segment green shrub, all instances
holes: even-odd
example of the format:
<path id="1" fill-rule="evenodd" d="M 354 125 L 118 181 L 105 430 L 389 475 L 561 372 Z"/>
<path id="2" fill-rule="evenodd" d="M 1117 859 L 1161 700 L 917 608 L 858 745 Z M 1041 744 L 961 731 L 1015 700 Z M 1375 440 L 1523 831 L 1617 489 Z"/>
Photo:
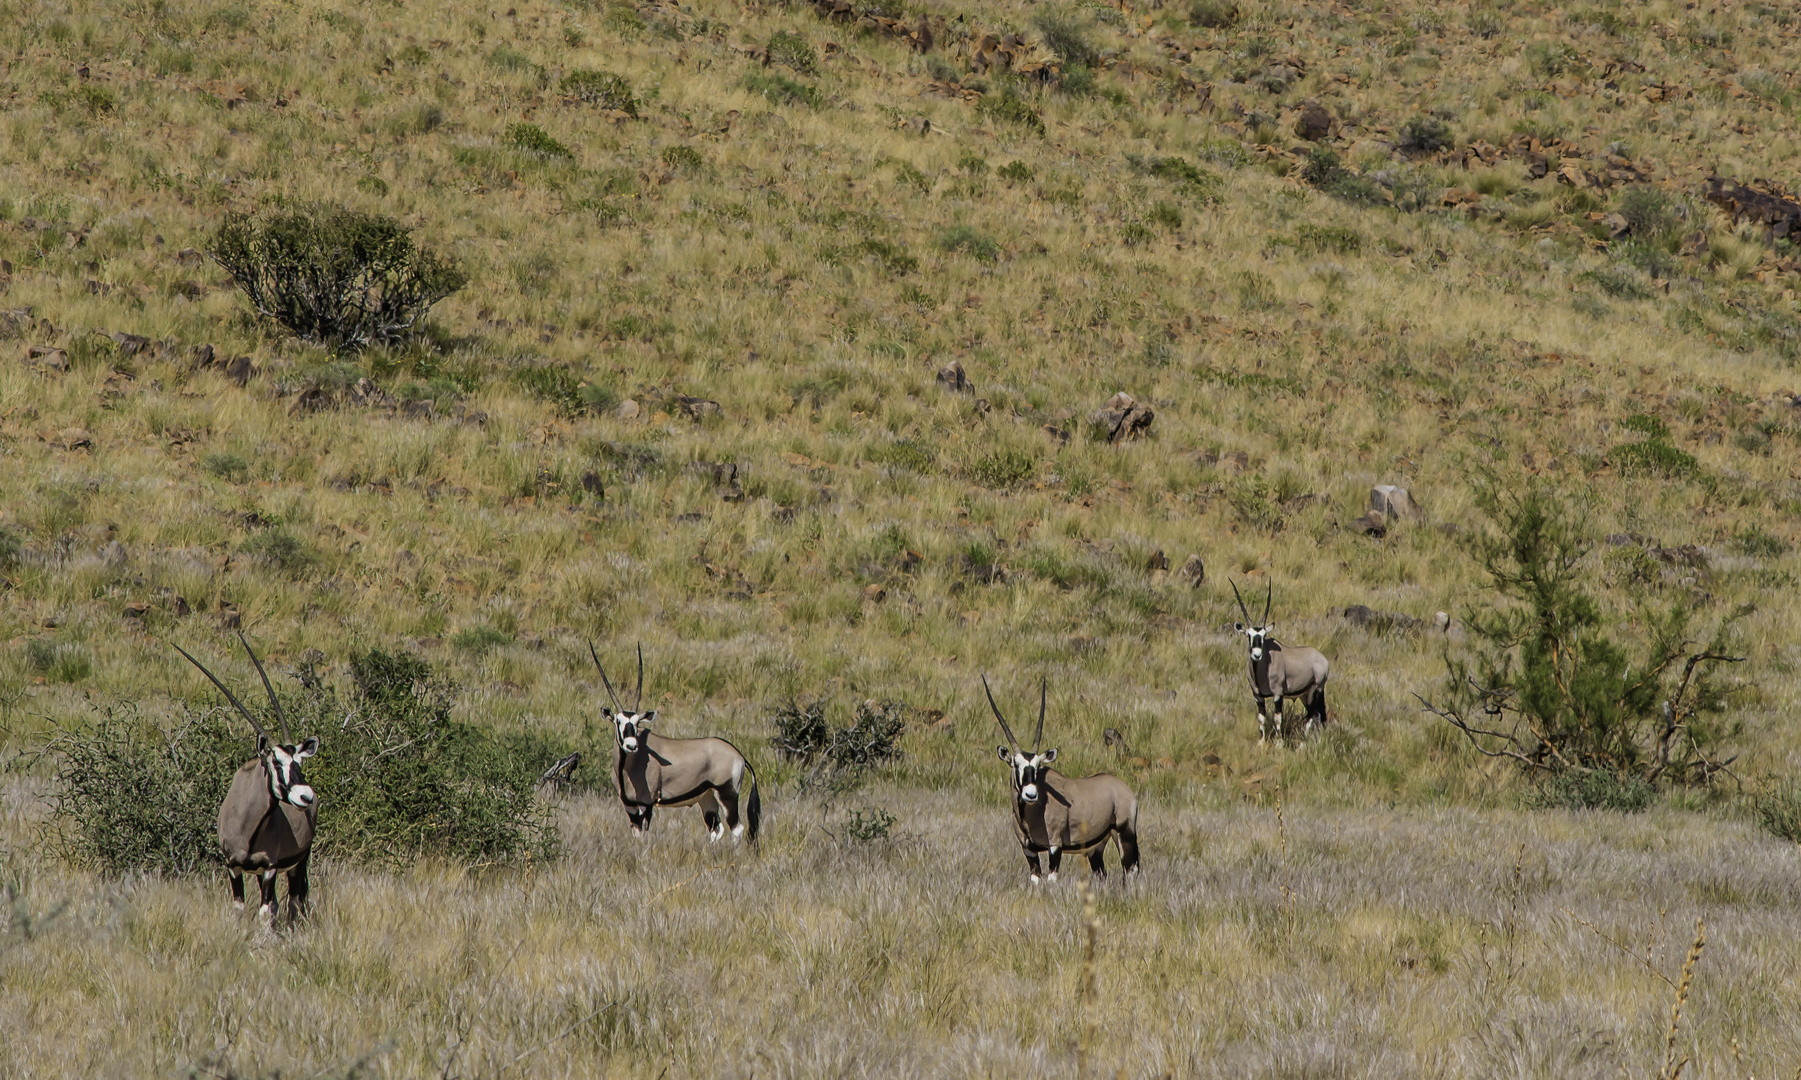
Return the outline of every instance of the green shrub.
<path id="1" fill-rule="evenodd" d="M 871 447 L 866 453 L 867 458 L 874 463 L 894 468 L 903 468 L 921 475 L 929 473 L 935 465 L 936 455 L 930 445 L 920 440 L 902 439 Z"/>
<path id="2" fill-rule="evenodd" d="M 385 197 L 389 191 L 389 185 L 379 177 L 372 175 L 367 175 L 358 179 L 355 185 L 358 191 L 376 198 Z"/>
<path id="3" fill-rule="evenodd" d="M 604 71 L 578 70 L 565 75 L 561 83 L 562 92 L 583 102 L 622 112 L 634 118 L 638 116 L 638 104 L 629 81 L 621 76 Z"/>
<path id="4" fill-rule="evenodd" d="M 0 571 L 9 571 L 18 568 L 22 559 L 22 541 L 15 531 L 0 526 Z"/>
<path id="5" fill-rule="evenodd" d="M 233 279 L 258 314 L 302 338 L 348 351 L 400 340 L 412 335 L 434 304 L 462 288 L 470 278 L 456 263 L 416 244 L 401 221 L 337 206 L 315 204 L 291 210 L 274 209 L 256 216 L 229 212 L 208 246 L 208 253 Z"/>
<path id="6" fill-rule="evenodd" d="M 893 828 L 898 821 L 896 816 L 879 807 L 869 806 L 851 809 L 849 816 L 841 825 L 838 837 L 841 841 L 859 844 L 870 844 L 890 839 Z"/>
<path id="7" fill-rule="evenodd" d="M 996 172 L 997 177 L 1005 181 L 1020 183 L 1028 182 L 1034 178 L 1033 170 L 1024 162 L 1016 160 L 1000 167 Z"/>
<path id="8" fill-rule="evenodd" d="M 766 48 L 770 62 L 782 64 L 801 74 L 815 76 L 818 72 L 818 58 L 813 46 L 802 35 L 789 31 L 778 31 L 768 40 Z"/>
<path id="9" fill-rule="evenodd" d="M 754 71 L 743 76 L 742 83 L 745 89 L 778 104 L 804 104 L 813 109 L 823 109 L 826 97 L 816 87 L 770 71 Z"/>
<path id="10" fill-rule="evenodd" d="M 1779 558 L 1790 550 L 1790 544 L 1782 538 L 1767 532 L 1754 525 L 1746 525 L 1735 531 L 1732 537 L 1732 547 L 1744 556 L 1763 558 Z"/>
<path id="11" fill-rule="evenodd" d="M 1123 226 L 1121 232 L 1121 241 L 1128 246 L 1137 246 L 1148 242 L 1154 238 L 1154 234 L 1147 226 L 1140 222 L 1130 222 Z"/>
<path id="12" fill-rule="evenodd" d="M 859 243 L 855 248 L 862 253 L 875 258 L 890 272 L 896 274 L 905 274 L 914 272 L 918 267 L 918 260 L 899 245 L 875 239 L 867 239 Z"/>
<path id="13" fill-rule="evenodd" d="M 997 449 L 975 459 L 968 468 L 968 474 L 973 481 L 985 487 L 1002 490 L 1014 487 L 1028 480 L 1036 470 L 1036 459 L 1029 454 L 1015 449 Z"/>
<path id="14" fill-rule="evenodd" d="M 1434 152 L 1453 147 L 1456 139 L 1445 121 L 1434 115 L 1423 113 L 1412 117 L 1403 123 L 1396 146 L 1401 149 L 1422 152 Z"/>
<path id="15" fill-rule="evenodd" d="M 1073 10 L 1055 7 L 1038 10 L 1031 20 L 1045 46 L 1060 58 L 1065 68 L 1078 67 L 1090 70 L 1101 61 L 1100 49 L 1089 39 L 1090 21 Z"/>
<path id="16" fill-rule="evenodd" d="M 999 258 L 1001 251 L 998 242 L 969 226 L 959 225 L 946 230 L 939 236 L 938 247 L 948 252 L 961 252 L 982 261 L 993 262 Z"/>
<path id="17" fill-rule="evenodd" d="M 1609 456 L 1622 472 L 1629 474 L 1647 474 L 1669 479 L 1693 473 L 1698 469 L 1698 462 L 1694 456 L 1659 439 L 1654 438 L 1615 446 Z"/>
<path id="18" fill-rule="evenodd" d="M 208 454 L 203 460 L 202 465 L 206 472 L 236 484 L 244 483 L 249 477 L 249 463 L 242 456 L 228 452 L 216 452 Z"/>
<path id="19" fill-rule="evenodd" d="M 515 380 L 521 387 L 534 395 L 551 403 L 565 416 L 572 417 L 587 414 L 598 415 L 608 412 L 619 404 L 619 394 L 610 386 L 580 380 L 566 368 L 546 365 L 523 368 L 514 375 Z"/>
<path id="20" fill-rule="evenodd" d="M 1565 772 L 1548 777 L 1528 790 L 1524 801 L 1532 809 L 1607 810 L 1628 813 L 1642 812 L 1650 805 L 1655 795 L 1655 787 L 1641 778 L 1603 768 L 1583 773 Z"/>
<path id="21" fill-rule="evenodd" d="M 1363 237 L 1359 232 L 1348 227 L 1319 225 L 1304 223 L 1296 227 L 1293 243 L 1297 249 L 1318 252 L 1330 252 L 1347 255 L 1355 254 L 1362 249 Z"/>
<path id="22" fill-rule="evenodd" d="M 1046 132 L 1046 127 L 1042 118 L 1028 103 L 1010 92 L 983 95 L 977 106 L 978 114 L 995 120 L 1025 127 L 1042 137 Z"/>
<path id="23" fill-rule="evenodd" d="M 246 539 L 240 546 L 240 551 L 255 560 L 296 578 L 305 576 L 315 564 L 317 558 L 304 542 L 283 528 L 276 527 L 263 530 Z"/>
<path id="24" fill-rule="evenodd" d="M 1183 224 L 1183 217 L 1180 209 L 1171 204 L 1163 202 L 1157 202 L 1147 215 L 1147 220 L 1153 223 L 1172 230 L 1181 228 Z"/>
<path id="25" fill-rule="evenodd" d="M 703 173 L 706 169 L 706 164 L 700 153 L 692 147 L 681 145 L 667 147 L 660 156 L 667 167 L 673 170 L 691 174 Z"/>
<path id="26" fill-rule="evenodd" d="M 896 165 L 895 177 L 898 182 L 915 188 L 923 193 L 929 193 L 934 181 L 911 163 L 901 162 Z"/>
<path id="27" fill-rule="evenodd" d="M 26 644 L 25 657 L 29 669 L 44 676 L 47 682 L 54 684 L 72 684 L 86 679 L 92 672 L 92 661 L 86 649 L 72 642 L 62 642 L 49 638 L 33 638 Z"/>
<path id="28" fill-rule="evenodd" d="M 966 153 L 959 159 L 958 166 L 964 173 L 973 177 L 978 177 L 986 175 L 990 168 L 986 159 L 972 153 Z"/>
<path id="29" fill-rule="evenodd" d="M 486 59 L 490 65 L 502 71 L 515 72 L 535 70 L 537 66 L 528 56 L 503 43 L 490 52 Z"/>
<path id="30" fill-rule="evenodd" d="M 117 106 L 117 100 L 111 91 L 101 86 L 90 84 L 83 84 L 73 94 L 74 100 L 78 102 L 92 115 L 96 117 L 113 113 Z"/>
<path id="31" fill-rule="evenodd" d="M 1791 779 L 1768 785 L 1753 797 L 1752 804 L 1753 816 L 1761 828 L 1772 835 L 1789 843 L 1801 844 L 1801 784 Z"/>
<path id="32" fill-rule="evenodd" d="M 1634 237 L 1652 241 L 1667 237 L 1678 231 L 1683 223 L 1679 202 L 1671 194 L 1651 185 L 1633 185 L 1624 189 L 1618 197 L 1615 210 L 1626 220 Z"/>
<path id="33" fill-rule="evenodd" d="M 1609 296 L 1631 300 L 1652 298 L 1655 294 L 1639 273 L 1630 267 L 1616 264 L 1611 264 L 1578 275 L 1578 279 L 1593 284 Z"/>
<path id="34" fill-rule="evenodd" d="M 484 653 L 496 647 L 512 643 L 512 636 L 495 628 L 484 625 L 469 626 L 451 637 L 450 643 L 453 647 L 462 651 L 476 653 Z"/>
<path id="35" fill-rule="evenodd" d="M 1670 434 L 1669 426 L 1659 418 L 1646 414 L 1632 414 L 1620 421 L 1620 428 L 1644 434 L 1648 439 L 1667 440 Z"/>
<path id="36" fill-rule="evenodd" d="M 503 141 L 515 150 L 548 158 L 573 159 L 574 155 L 572 151 L 538 126 L 527 123 L 513 123 L 506 128 Z"/>

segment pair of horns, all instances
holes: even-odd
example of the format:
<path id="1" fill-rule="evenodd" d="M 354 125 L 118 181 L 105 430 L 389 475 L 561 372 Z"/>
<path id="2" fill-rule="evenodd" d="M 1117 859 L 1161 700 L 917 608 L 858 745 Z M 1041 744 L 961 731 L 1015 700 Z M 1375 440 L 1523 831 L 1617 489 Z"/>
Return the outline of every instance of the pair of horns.
<path id="1" fill-rule="evenodd" d="M 1266 582 L 1266 604 L 1263 619 L 1261 625 L 1267 625 L 1274 583 Z M 1250 624 L 1251 620 L 1241 595 L 1240 595 L 1235 582 L 1230 582 L 1246 623 Z"/>
<path id="2" fill-rule="evenodd" d="M 982 682 L 992 711 L 1011 745 L 1017 747 L 1019 743 L 1007 723 L 997 705 L 984 675 L 982 675 Z M 1044 678 L 1041 682 L 1041 701 L 1037 729 L 1033 743 L 1032 753 L 1036 754 L 1041 747 L 1043 727 L 1045 718 L 1048 680 Z"/>
<path id="3" fill-rule="evenodd" d="M 614 707 L 615 712 L 624 712 L 599 659 L 594 644 L 590 639 L 590 652 Z M 640 642 L 637 647 L 638 667 L 637 687 L 635 691 L 633 713 L 637 712 L 641 704 L 643 684 L 643 670 L 642 647 Z"/>
<path id="4" fill-rule="evenodd" d="M 233 693 L 209 670 L 194 657 L 179 645 L 173 646 L 212 682 L 250 723 L 259 736 L 267 740 L 269 736 L 253 715 Z M 292 743 L 284 712 L 263 666 L 241 631 L 238 635 L 257 670 L 279 721 L 283 744 Z"/>

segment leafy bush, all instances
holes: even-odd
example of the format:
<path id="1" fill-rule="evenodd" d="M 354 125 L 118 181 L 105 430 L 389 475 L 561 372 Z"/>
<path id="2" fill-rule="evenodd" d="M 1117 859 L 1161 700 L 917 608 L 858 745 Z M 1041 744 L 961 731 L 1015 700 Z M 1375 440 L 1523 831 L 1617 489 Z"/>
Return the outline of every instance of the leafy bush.
<path id="1" fill-rule="evenodd" d="M 1559 773 L 1546 778 L 1527 792 L 1523 802 L 1532 809 L 1605 810 L 1629 813 L 1640 812 L 1648 808 L 1655 795 L 1655 787 L 1636 775 L 1617 773 L 1605 767 L 1584 773 Z"/>
<path id="2" fill-rule="evenodd" d="M 34 638 L 27 643 L 25 651 L 27 666 L 33 671 L 43 675 L 47 682 L 55 684 L 74 683 L 84 680 L 92 673 L 92 662 L 87 650 L 76 644 L 48 638 Z"/>
<path id="3" fill-rule="evenodd" d="M 1667 440 L 1670 434 L 1669 426 L 1659 418 L 1646 414 L 1632 414 L 1620 422 L 1620 428 L 1641 433 L 1650 439 Z"/>
<path id="4" fill-rule="evenodd" d="M 893 701 L 866 701 L 858 705 L 848 726 L 830 723 L 824 701 L 803 703 L 792 699 L 774 708 L 776 735 L 771 744 L 781 758 L 832 770 L 853 773 L 899 760 L 902 753 L 900 740 L 905 728 L 905 706 Z"/>
<path id="5" fill-rule="evenodd" d="M 317 559 L 304 542 L 285 529 L 277 527 L 264 530 L 246 539 L 240 546 L 240 551 L 255 560 L 296 578 L 303 577 L 314 565 Z"/>
<path id="6" fill-rule="evenodd" d="M 666 148 L 661 156 L 666 166 L 674 170 L 692 174 L 704 172 L 706 168 L 705 161 L 698 151 L 688 146 L 677 145 Z"/>
<path id="7" fill-rule="evenodd" d="M 760 95 L 777 104 L 804 104 L 813 109 L 822 109 L 825 103 L 824 95 L 814 86 L 794 80 L 774 72 L 764 71 L 753 71 L 743 77 L 742 84 L 746 90 Z"/>
<path id="8" fill-rule="evenodd" d="M 1042 118 L 1028 103 L 1010 92 L 984 95 L 977 104 L 978 114 L 999 121 L 1024 126 L 1042 137 L 1046 132 L 1046 127 Z"/>
<path id="9" fill-rule="evenodd" d="M 1753 797 L 1752 806 L 1754 816 L 1760 827 L 1772 835 L 1790 843 L 1801 844 L 1801 784 L 1791 779 L 1770 785 Z"/>
<path id="10" fill-rule="evenodd" d="M 991 238 L 969 226 L 956 226 L 946 230 L 940 235 L 938 243 L 940 248 L 948 252 L 963 252 L 981 261 L 992 262 L 999 258 L 1000 250 L 998 243 Z"/>
<path id="11" fill-rule="evenodd" d="M 1147 220 L 1153 223 L 1172 230 L 1181 228 L 1183 224 L 1183 217 L 1179 208 L 1166 202 L 1156 202 L 1147 215 Z"/>
<path id="12" fill-rule="evenodd" d="M 1678 201 L 1670 194 L 1652 185 L 1634 185 L 1622 190 L 1616 204 L 1616 212 L 1625 219 L 1635 237 L 1653 241 L 1670 236 L 1680 229 L 1683 222 Z"/>
<path id="13" fill-rule="evenodd" d="M 307 778 L 321 798 L 314 853 L 357 862 L 399 866 L 424 856 L 481 865 L 551 857 L 559 845 L 555 825 L 534 794 L 539 773 L 570 748 L 531 736 L 504 737 L 450 717 L 452 689 L 417 658 L 375 650 L 352 657 L 351 699 L 345 702 L 308 667 L 299 671 L 300 693 L 283 697 L 295 737 L 319 733 L 325 745 L 307 764 Z M 235 723 L 236 715 L 219 707 L 166 731 L 130 713 L 106 711 L 90 726 L 55 737 L 45 749 L 58 762 L 53 782 L 51 837 L 68 860 L 110 872 L 191 873 L 222 862 L 216 834 L 217 813 L 235 771 L 254 754 L 254 738 Z M 273 716 L 262 721 L 273 732 Z"/>
<path id="14" fill-rule="evenodd" d="M 583 102 L 622 112 L 634 118 L 638 116 L 638 103 L 633 94 L 631 84 L 624 77 L 604 71 L 578 70 L 570 73 L 563 78 L 561 88 L 564 93 Z"/>
<path id="15" fill-rule="evenodd" d="M 1401 127 L 1397 144 L 1400 149 L 1422 152 L 1434 152 L 1452 147 L 1455 143 L 1454 135 L 1444 120 L 1427 112 L 1410 117 Z"/>
<path id="16" fill-rule="evenodd" d="M 897 817 L 879 807 L 868 806 L 852 809 L 848 818 L 841 824 L 838 838 L 843 841 L 860 844 L 870 844 L 890 839 L 893 828 L 898 821 Z"/>
<path id="17" fill-rule="evenodd" d="M 1694 473 L 1698 467 L 1697 459 L 1692 455 L 1659 439 L 1653 438 L 1615 446 L 1610 455 L 1613 462 L 1626 474 L 1645 474 L 1671 478 Z"/>
<path id="18" fill-rule="evenodd" d="M 1718 665 L 1740 659 L 1729 655 L 1728 637 L 1740 610 L 1703 636 L 1693 625 L 1693 613 L 1677 603 L 1665 611 L 1645 609 L 1632 618 L 1612 618 L 1586 589 L 1592 574 L 1584 558 L 1592 547 L 1583 516 L 1540 482 L 1509 490 L 1485 473 L 1473 484 L 1475 503 L 1494 528 L 1473 534 L 1467 544 L 1484 572 L 1492 604 L 1465 614 L 1470 655 L 1446 654 L 1445 704 L 1426 703 L 1429 710 L 1449 722 L 1484 755 L 1508 760 L 1541 779 L 1571 778 L 1576 798 L 1633 799 L 1629 782 L 1706 784 L 1725 767 L 1717 746 L 1738 730 L 1716 719 L 1727 707 L 1725 691 L 1716 681 Z"/>
<path id="19" fill-rule="evenodd" d="M 1100 50 L 1088 37 L 1089 21 L 1070 10 L 1059 8 L 1048 8 L 1039 11 L 1032 17 L 1032 24 L 1038 31 L 1046 47 L 1061 59 L 1065 67 L 1080 67 L 1092 70 L 1102 59 Z"/>
<path id="20" fill-rule="evenodd" d="M 912 439 L 900 439 L 889 443 L 872 447 L 867 451 L 867 457 L 873 462 L 893 468 L 903 468 L 918 474 L 926 474 L 932 470 L 936 459 L 935 451 L 925 442 Z"/>
<path id="21" fill-rule="evenodd" d="M 817 55 L 812 45 L 801 35 L 790 31 L 782 30 L 775 33 L 769 40 L 766 47 L 769 60 L 774 63 L 780 63 L 803 75 L 815 75 L 819 72 Z"/>
<path id="22" fill-rule="evenodd" d="M 414 243 L 404 224 L 392 218 L 323 203 L 290 210 L 273 210 L 258 216 L 230 213 L 211 240 L 207 250 L 250 300 L 258 315 L 280 325 L 297 336 L 347 351 L 398 341 L 412 334 L 434 304 L 462 288 L 470 278 L 456 263 Z"/>
<path id="23" fill-rule="evenodd" d="M 536 125 L 525 123 L 514 123 L 506 128 L 504 138 L 506 144 L 519 151 L 548 158 L 574 159 L 574 152 Z"/>
<path id="24" fill-rule="evenodd" d="M 922 192 L 930 192 L 934 181 L 915 166 L 906 162 L 901 162 L 897 164 L 895 176 L 897 182 L 913 187 Z"/>
<path id="25" fill-rule="evenodd" d="M 537 366 L 521 369 L 514 378 L 523 389 L 555 405 L 564 415 L 571 417 L 586 414 L 603 414 L 619 404 L 618 394 L 611 387 L 579 380 L 566 368 L 551 366 Z"/>
<path id="26" fill-rule="evenodd" d="M 1005 181 L 1022 183 L 1031 181 L 1034 176 L 1033 170 L 1025 162 L 1016 160 L 1000 167 L 996 172 L 997 177 Z"/>
<path id="27" fill-rule="evenodd" d="M 1002 490 L 1014 487 L 1028 480 L 1036 469 L 1036 460 L 1028 453 L 1011 449 L 998 449 L 983 455 L 970 464 L 968 474 L 973 481 L 985 487 Z"/>
<path id="28" fill-rule="evenodd" d="M 1381 185 L 1343 165 L 1335 152 L 1326 146 L 1316 146 L 1310 152 L 1301 169 L 1301 176 L 1304 182 L 1327 194 L 1353 205 L 1370 206 L 1386 204 L 1390 198 Z"/>
<path id="29" fill-rule="evenodd" d="M 202 466 L 205 471 L 213 475 L 237 484 L 244 483 L 249 477 L 249 463 L 240 455 L 234 453 L 221 451 L 208 454 L 202 461 Z"/>

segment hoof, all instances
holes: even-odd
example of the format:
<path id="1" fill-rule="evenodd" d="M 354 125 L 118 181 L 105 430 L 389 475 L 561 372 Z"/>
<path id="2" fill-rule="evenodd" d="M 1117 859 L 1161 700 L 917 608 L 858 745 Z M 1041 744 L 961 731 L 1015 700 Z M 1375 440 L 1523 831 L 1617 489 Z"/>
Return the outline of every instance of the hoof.
<path id="1" fill-rule="evenodd" d="M 1032 874 L 1029 878 L 1030 885 L 1037 886 L 1041 884 L 1041 880 L 1040 876 L 1036 874 Z"/>
<path id="2" fill-rule="evenodd" d="M 734 839 L 741 839 L 745 832 L 746 826 L 742 824 L 731 829 L 731 833 Z"/>
<path id="3" fill-rule="evenodd" d="M 1054 871 L 1048 874 L 1047 881 L 1050 883 L 1055 883 L 1058 879 L 1058 872 Z"/>

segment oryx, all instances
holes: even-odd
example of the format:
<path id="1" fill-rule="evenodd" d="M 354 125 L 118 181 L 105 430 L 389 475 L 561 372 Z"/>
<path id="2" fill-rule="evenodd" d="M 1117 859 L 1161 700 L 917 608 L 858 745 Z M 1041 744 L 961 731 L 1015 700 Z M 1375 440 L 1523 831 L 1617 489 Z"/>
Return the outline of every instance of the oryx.
<path id="1" fill-rule="evenodd" d="M 254 716 L 215 675 L 178 644 L 175 649 L 197 667 L 225 696 L 257 731 L 256 755 L 237 770 L 219 812 L 218 833 L 230 879 L 234 903 L 241 908 L 244 902 L 244 872 L 260 876 L 261 916 L 272 925 L 277 911 L 276 874 L 287 872 L 290 921 L 303 913 L 309 892 L 308 869 L 317 813 L 317 796 L 303 777 L 301 761 L 314 755 L 321 744 L 315 735 L 298 744 L 291 743 L 284 713 L 260 661 L 240 631 L 239 636 L 258 671 L 281 727 L 282 743 L 274 744 Z"/>
<path id="2" fill-rule="evenodd" d="M 1268 622 L 1273 586 L 1266 585 L 1266 604 L 1262 624 L 1248 625 L 1250 617 L 1236 586 L 1231 583 L 1245 622 L 1234 623 L 1235 631 L 1249 638 L 1249 678 L 1257 704 L 1260 744 L 1267 740 L 1267 704 L 1270 698 L 1275 698 L 1275 736 L 1279 746 L 1284 738 L 1284 698 L 1301 697 L 1305 701 L 1307 716 L 1303 734 L 1310 732 L 1316 720 L 1323 726 L 1327 721 L 1325 686 L 1329 673 L 1329 662 L 1318 650 L 1307 647 L 1286 648 L 1272 637 L 1273 625 Z"/>
<path id="3" fill-rule="evenodd" d="M 719 738 L 673 739 L 649 731 L 659 713 L 639 711 L 643 686 L 642 645 L 638 649 L 638 683 L 632 711 L 622 709 L 591 641 L 590 651 L 613 705 L 601 710 L 615 725 L 615 783 L 634 830 L 641 836 L 647 831 L 655 808 L 699 805 L 712 840 L 719 840 L 729 827 L 733 836 L 757 842 L 760 825 L 760 800 L 755 774 L 744 755 L 728 741 Z M 740 796 L 745 794 L 747 772 L 749 783 L 742 821 L 739 812 Z M 720 814 L 721 803 L 726 811 L 722 822 Z"/>
<path id="4" fill-rule="evenodd" d="M 1040 882 L 1040 853 L 1049 852 L 1049 879 L 1055 882 L 1064 852 L 1087 855 L 1093 876 L 1105 878 L 1104 854 L 1107 841 L 1116 834 L 1122 851 L 1122 866 L 1127 875 L 1139 870 L 1136 795 L 1117 777 L 1106 773 L 1069 778 L 1048 766 L 1057 759 L 1057 748 L 1041 749 L 1048 681 L 1042 682 L 1040 712 L 1033 751 L 1024 754 L 1001 713 L 983 676 L 982 681 L 990 707 L 1009 743 L 998 748 L 999 758 L 1011 766 L 1014 823 L 1033 885 Z"/>

